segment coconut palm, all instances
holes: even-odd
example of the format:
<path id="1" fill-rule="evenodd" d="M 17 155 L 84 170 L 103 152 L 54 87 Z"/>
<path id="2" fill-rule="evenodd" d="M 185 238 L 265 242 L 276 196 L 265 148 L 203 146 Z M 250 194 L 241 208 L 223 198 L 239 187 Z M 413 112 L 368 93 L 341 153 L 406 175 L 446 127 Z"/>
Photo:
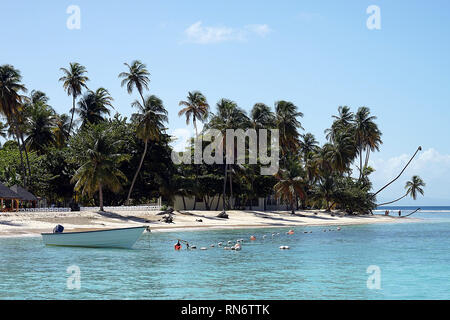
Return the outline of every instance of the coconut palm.
<path id="1" fill-rule="evenodd" d="M 148 83 L 149 85 L 150 80 L 149 78 L 150 74 L 146 68 L 146 65 L 138 60 L 134 60 L 131 64 L 125 63 L 123 64 L 128 67 L 128 72 L 121 72 L 117 77 L 122 78 L 121 85 L 122 87 L 126 85 L 128 94 L 131 94 L 135 87 L 137 89 L 140 95 L 142 100 L 142 104 L 145 105 L 145 100 L 143 94 L 143 89 L 149 90 Z"/>
<path id="2" fill-rule="evenodd" d="M 335 141 L 336 136 L 344 131 L 353 130 L 354 113 L 349 110 L 351 109 L 347 106 L 338 106 L 338 115 L 333 115 L 332 117 L 334 120 L 332 125 L 330 129 L 325 129 L 326 138 L 331 142 Z"/>
<path id="3" fill-rule="evenodd" d="M 297 153 L 298 149 L 300 145 L 300 134 L 298 131 L 299 129 L 304 130 L 297 118 L 303 117 L 303 113 L 299 112 L 297 107 L 292 102 L 284 101 L 279 101 L 275 103 L 276 117 L 276 123 L 279 130 L 279 142 L 281 147 L 282 155 L 285 156 L 289 153 Z"/>
<path id="4" fill-rule="evenodd" d="M 403 196 L 395 200 L 377 205 L 378 206 L 380 206 L 390 204 L 398 201 L 404 198 L 409 195 L 414 199 L 412 200 L 416 200 L 419 193 L 424 196 L 424 191 L 423 189 L 426 185 L 424 181 L 418 176 L 414 175 L 411 180 L 406 182 L 405 186 L 406 192 Z"/>
<path id="5" fill-rule="evenodd" d="M 71 181 L 75 184 L 75 191 L 80 191 L 84 195 L 92 197 L 98 190 L 99 194 L 99 199 L 100 211 L 104 211 L 103 202 L 103 191 L 105 187 L 116 193 L 122 189 L 121 180 L 126 181 L 125 175 L 118 168 L 120 163 L 127 158 L 117 151 L 122 141 L 118 140 L 113 141 L 110 137 L 108 130 L 92 130 L 85 147 L 86 152 L 84 158 L 83 163 L 75 173 Z"/>
<path id="6" fill-rule="evenodd" d="M 63 87 L 67 94 L 72 96 L 73 102 L 71 113 L 71 120 L 69 126 L 69 132 L 71 132 L 73 123 L 74 115 L 76 109 L 75 104 L 76 99 L 81 93 L 83 88 L 87 88 L 86 82 L 90 79 L 84 74 L 88 72 L 85 67 L 76 62 L 69 64 L 69 69 L 63 68 L 59 68 L 65 74 L 58 80 L 63 82 Z"/>
<path id="7" fill-rule="evenodd" d="M 306 183 L 303 177 L 305 174 L 302 168 L 299 163 L 291 160 L 287 162 L 287 169 L 280 169 L 278 173 L 275 176 L 278 181 L 275 185 L 274 188 L 276 196 L 283 200 L 288 202 L 291 208 L 291 214 L 295 214 L 296 204 L 298 197 L 305 200 L 305 187 Z"/>
<path id="8" fill-rule="evenodd" d="M 50 107 L 42 102 L 39 101 L 28 107 L 30 110 L 27 110 L 28 116 L 26 120 L 26 131 L 27 137 L 25 140 L 26 149 L 30 151 L 35 151 L 39 154 L 42 154 L 48 146 L 55 143 L 54 129 L 55 123 L 54 110 Z"/>
<path id="9" fill-rule="evenodd" d="M 364 169 L 363 162 L 363 151 L 370 152 L 370 150 L 378 150 L 381 140 L 380 138 L 381 134 L 377 126 L 374 121 L 376 117 L 370 115 L 370 109 L 366 107 L 360 107 L 356 113 L 354 117 L 354 126 L 355 142 L 359 153 L 360 163 L 360 179 L 362 178 Z M 368 163 L 368 156 L 366 156 L 366 163 Z"/>
<path id="10" fill-rule="evenodd" d="M 144 148 L 139 165 L 131 183 L 127 198 L 126 203 L 129 204 L 134 185 L 143 163 L 147 150 L 149 140 L 155 141 L 159 141 L 162 133 L 165 129 L 164 125 L 168 120 L 167 111 L 164 107 L 161 99 L 154 95 L 150 95 L 144 100 L 144 104 L 142 104 L 136 99 L 131 106 L 138 108 L 138 113 L 134 113 L 132 116 L 132 120 L 136 125 L 136 136 L 144 142 Z"/>
<path id="11" fill-rule="evenodd" d="M 70 117 L 66 114 L 63 114 L 59 115 L 55 115 L 54 120 L 54 124 L 53 133 L 55 137 L 55 146 L 60 149 L 64 147 L 66 143 L 70 136 L 70 130 L 69 132 L 70 122 Z"/>
<path id="12" fill-rule="evenodd" d="M 112 107 L 113 109 L 112 103 L 113 99 L 105 88 L 100 88 L 95 91 L 90 91 L 86 92 L 82 99 L 78 103 L 78 108 L 75 109 L 78 114 L 82 123 L 80 127 L 84 127 L 88 123 L 97 124 L 105 120 L 104 116 L 105 114 L 109 115 L 110 111 L 108 107 Z"/>
<path id="13" fill-rule="evenodd" d="M 206 124 L 205 128 L 210 129 L 208 128 L 219 130 L 222 134 L 222 146 L 227 146 L 226 139 L 226 129 L 245 129 L 249 127 L 250 121 L 246 114 L 244 110 L 238 107 L 236 103 L 230 100 L 222 98 L 217 104 L 217 112 L 211 116 L 210 121 Z M 229 168 L 230 164 L 224 162 L 224 169 L 223 200 L 223 211 L 226 212 L 226 185 L 227 175 Z M 231 150 L 224 150 L 226 153 L 231 152 Z M 232 184 L 230 178 L 230 187 L 231 189 Z M 230 189 L 231 193 L 230 199 L 232 197 L 232 190 Z"/>
<path id="14" fill-rule="evenodd" d="M 196 137 L 198 136 L 197 127 L 197 120 L 203 122 L 208 117 L 209 109 L 209 105 L 205 97 L 201 92 L 197 91 L 188 92 L 187 101 L 179 101 L 179 106 L 184 106 L 184 108 L 179 111 L 178 116 L 182 116 L 185 115 L 186 119 L 186 124 L 189 125 L 192 116 L 192 121 L 194 126 Z"/>
<path id="15" fill-rule="evenodd" d="M 4 115 L 10 124 L 10 128 L 13 132 L 16 138 L 19 147 L 21 164 L 23 175 L 23 182 L 26 186 L 27 173 L 24 165 L 21 145 L 20 140 L 22 137 L 22 147 L 23 145 L 23 136 L 20 131 L 19 116 L 22 109 L 23 96 L 19 93 L 28 91 L 21 82 L 22 77 L 19 70 L 15 69 L 12 65 L 0 65 L 0 114 Z"/>
<path id="16" fill-rule="evenodd" d="M 260 129 L 270 129 L 276 127 L 276 119 L 275 115 L 268 106 L 263 103 L 255 103 L 250 113 L 252 127 L 257 130 Z"/>
<path id="17" fill-rule="evenodd" d="M 303 135 L 301 135 L 300 146 L 300 152 L 306 165 L 307 161 L 308 163 L 309 154 L 318 150 L 318 142 L 315 138 L 315 136 L 311 133 L 307 133 Z"/>

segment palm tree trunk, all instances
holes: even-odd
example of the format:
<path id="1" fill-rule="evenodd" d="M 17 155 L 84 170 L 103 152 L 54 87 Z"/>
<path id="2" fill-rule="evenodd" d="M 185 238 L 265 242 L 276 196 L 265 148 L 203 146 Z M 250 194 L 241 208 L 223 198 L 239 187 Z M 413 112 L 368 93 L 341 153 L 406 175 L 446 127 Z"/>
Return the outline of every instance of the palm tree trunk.
<path id="1" fill-rule="evenodd" d="M 69 127 L 69 134 L 71 133 L 74 116 L 75 108 L 75 100 L 76 98 L 74 94 L 73 96 L 73 105 L 71 119 Z"/>
<path id="2" fill-rule="evenodd" d="M 99 201 L 100 211 L 104 211 L 103 204 L 103 195 L 102 186 L 100 182 L 99 187 Z"/>
<path id="3" fill-rule="evenodd" d="M 233 195 L 232 182 L 232 169 L 230 168 L 229 182 L 230 186 L 230 208 L 233 209 L 234 209 Z"/>
<path id="4" fill-rule="evenodd" d="M 28 152 L 24 142 L 23 135 L 20 131 L 20 135 L 22 143 L 22 144 L 24 147 L 24 151 L 27 165 L 28 169 L 29 176 L 28 183 L 31 184 L 32 175 L 31 170 L 28 154 Z"/>
<path id="5" fill-rule="evenodd" d="M 220 202 L 221 194 L 219 194 L 218 197 L 215 210 L 216 212 L 218 210 L 218 206 Z"/>
<path id="6" fill-rule="evenodd" d="M 13 122 L 15 133 L 16 138 L 17 140 L 20 156 L 21 167 L 23 175 L 23 182 L 25 188 L 27 185 L 27 173 L 24 164 L 22 151 L 20 143 L 20 138 L 19 140 L 20 135 L 19 133 L 18 122 L 14 115 L 11 117 L 13 118 Z"/>
<path id="7" fill-rule="evenodd" d="M 226 190 L 227 174 L 228 164 L 225 163 L 224 181 L 223 188 L 223 210 L 225 213 L 226 209 L 226 204 L 225 200 L 226 196 Z"/>
<path id="8" fill-rule="evenodd" d="M 185 199 L 184 195 L 182 195 L 182 198 L 184 210 L 186 210 L 186 206 Z"/>
<path id="9" fill-rule="evenodd" d="M 402 175 L 405 170 L 409 165 L 418 152 L 422 150 L 422 148 L 420 145 L 414 154 L 410 159 L 408 162 L 397 177 L 396 177 L 391 181 L 380 189 L 375 193 L 374 193 L 372 197 L 374 197 L 383 190 L 395 181 Z"/>
<path id="10" fill-rule="evenodd" d="M 388 202 L 380 204 L 377 205 L 377 207 L 384 205 L 390 204 L 398 201 L 404 198 L 408 195 L 408 191 L 406 194 L 399 198 L 395 200 Z"/>
<path id="11" fill-rule="evenodd" d="M 148 140 L 145 140 L 144 152 L 143 153 L 141 157 L 140 163 L 138 168 L 133 178 L 132 183 L 129 190 L 126 202 L 127 205 L 129 205 L 131 194 L 138 175 L 141 169 L 145 156 L 147 152 L 148 142 Z"/>
<path id="12" fill-rule="evenodd" d="M 143 106 L 145 106 L 145 100 L 141 91 L 140 89 L 139 92 L 139 93 L 141 97 L 143 102 Z"/>
<path id="13" fill-rule="evenodd" d="M 362 165 L 362 146 L 361 146 L 359 151 L 360 155 L 360 172 L 359 181 L 362 177 L 363 168 Z"/>

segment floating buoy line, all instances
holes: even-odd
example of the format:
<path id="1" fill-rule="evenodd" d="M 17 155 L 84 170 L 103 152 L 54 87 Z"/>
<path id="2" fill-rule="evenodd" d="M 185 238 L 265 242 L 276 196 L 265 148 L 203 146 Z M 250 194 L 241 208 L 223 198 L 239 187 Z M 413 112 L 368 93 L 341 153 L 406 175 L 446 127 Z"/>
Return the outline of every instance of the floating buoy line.
<path id="1" fill-rule="evenodd" d="M 235 240 L 221 241 L 217 243 L 213 243 L 208 246 L 211 248 L 215 248 L 216 246 L 225 250 L 233 250 L 238 251 L 242 250 L 242 245 L 245 241 L 243 238 Z M 179 251 L 185 246 L 187 250 L 193 250 L 197 249 L 197 245 L 190 245 L 187 240 L 179 239 L 173 239 L 177 241 L 174 245 L 174 250 Z M 323 232 L 341 231 L 341 227 L 337 227 L 336 229 L 323 229 Z M 287 245 L 283 245 L 278 248 L 285 251 L 291 248 Z M 249 238 L 250 242 L 253 242 L 257 240 L 256 235 L 251 235 Z M 293 235 L 296 233 L 291 229 L 284 234 L 288 235 Z M 279 231 L 276 233 L 272 233 L 271 236 L 272 239 L 280 235 Z M 310 231 L 306 230 L 302 232 L 307 235 L 314 231 L 308 230 Z M 202 246 L 199 250 L 208 250 L 208 247 Z M 261 237 L 262 240 L 265 240 L 267 236 L 265 233 Z"/>

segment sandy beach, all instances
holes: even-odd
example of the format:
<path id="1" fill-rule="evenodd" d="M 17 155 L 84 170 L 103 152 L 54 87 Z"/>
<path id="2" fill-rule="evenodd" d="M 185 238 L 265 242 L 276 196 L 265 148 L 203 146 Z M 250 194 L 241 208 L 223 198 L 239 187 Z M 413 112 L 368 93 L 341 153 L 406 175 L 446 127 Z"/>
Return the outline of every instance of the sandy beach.
<path id="1" fill-rule="evenodd" d="M 31 236 L 38 236 L 43 232 L 51 232 L 56 223 L 63 225 L 66 231 L 76 231 L 128 227 L 144 225 L 149 226 L 152 232 L 197 230 L 206 229 L 213 229 L 273 227 L 308 226 L 337 226 L 359 224 L 382 223 L 401 223 L 419 220 L 411 217 L 400 219 L 398 217 L 377 215 L 369 216 L 352 216 L 336 212 L 332 214 L 316 210 L 298 211 L 293 215 L 286 211 L 232 211 L 227 211 L 229 219 L 216 218 L 218 211 L 173 211 L 173 223 L 166 223 L 161 220 L 164 215 L 158 215 L 156 211 L 141 211 L 91 212 L 87 211 L 79 212 L 14 212 L 0 214 L 0 237 Z"/>

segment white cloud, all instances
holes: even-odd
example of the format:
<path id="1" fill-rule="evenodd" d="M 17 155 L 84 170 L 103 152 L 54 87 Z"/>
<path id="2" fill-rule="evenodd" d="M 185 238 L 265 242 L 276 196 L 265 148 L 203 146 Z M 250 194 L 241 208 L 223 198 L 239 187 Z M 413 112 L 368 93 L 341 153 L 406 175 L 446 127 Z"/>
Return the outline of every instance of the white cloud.
<path id="1" fill-rule="evenodd" d="M 400 178 L 379 194 L 379 200 L 388 200 L 393 199 L 397 196 L 401 196 L 405 191 L 404 186 L 406 181 L 410 180 L 413 175 L 418 175 L 426 182 L 425 193 L 425 198 L 433 199 L 447 199 L 450 205 L 450 189 L 448 185 L 450 180 L 450 155 L 442 154 L 433 148 L 430 148 L 419 153 L 411 163 Z M 376 170 L 371 176 L 373 182 L 374 190 L 377 190 L 385 184 L 397 176 L 409 160 L 412 154 L 404 154 L 387 159 L 372 159 L 369 164 Z M 414 203 L 412 199 L 405 199 L 405 202 L 399 202 L 399 204 Z"/>
<path id="2" fill-rule="evenodd" d="M 247 25 L 242 28 L 234 28 L 223 26 L 203 26 L 201 20 L 187 27 L 184 32 L 186 37 L 185 42 L 188 42 L 200 44 L 209 44 L 230 41 L 247 41 L 248 37 L 255 35 L 260 37 L 264 37 L 272 31 L 267 24 L 259 24 Z"/>

